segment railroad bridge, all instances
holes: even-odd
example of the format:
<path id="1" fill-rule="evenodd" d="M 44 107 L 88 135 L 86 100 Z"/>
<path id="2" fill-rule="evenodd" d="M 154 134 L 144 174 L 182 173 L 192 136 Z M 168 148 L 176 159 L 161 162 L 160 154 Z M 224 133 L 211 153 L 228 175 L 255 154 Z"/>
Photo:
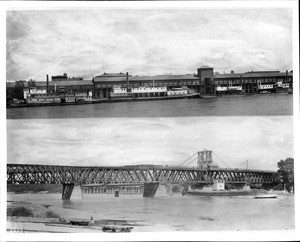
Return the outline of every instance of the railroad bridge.
<path id="1" fill-rule="evenodd" d="M 237 183 L 258 184 L 275 183 L 279 181 L 277 172 L 270 171 L 243 169 L 236 169 L 212 167 L 194 167 L 147 165 L 121 166 L 68 166 L 46 165 L 16 164 L 7 164 L 7 183 L 10 184 L 14 183 L 19 184 L 30 183 L 58 183 L 63 184 L 63 190 L 62 199 L 66 200 L 70 199 L 74 185 L 80 185 L 93 184 L 97 185 L 106 184 L 144 184 L 144 196 L 153 197 L 159 184 L 196 184 L 201 183 L 206 184 L 210 184 L 215 180 L 222 180 L 226 183 Z"/>
<path id="2" fill-rule="evenodd" d="M 212 159 L 213 152 L 205 149 L 195 153 L 178 166 L 146 165 L 120 166 L 68 166 L 46 165 L 12 164 L 7 164 L 7 184 L 15 183 L 19 184 L 26 183 L 59 183 L 63 184 L 62 200 L 69 200 L 75 185 L 85 186 L 118 185 L 126 186 L 143 185 L 144 189 L 144 197 L 153 197 L 159 184 L 184 184 L 188 185 L 195 184 L 211 184 L 216 181 L 221 181 L 228 184 L 232 183 L 249 184 L 269 184 L 276 183 L 280 180 L 277 172 L 260 170 L 244 169 L 220 168 Z M 187 166 L 197 159 L 197 167 L 191 167 Z"/>

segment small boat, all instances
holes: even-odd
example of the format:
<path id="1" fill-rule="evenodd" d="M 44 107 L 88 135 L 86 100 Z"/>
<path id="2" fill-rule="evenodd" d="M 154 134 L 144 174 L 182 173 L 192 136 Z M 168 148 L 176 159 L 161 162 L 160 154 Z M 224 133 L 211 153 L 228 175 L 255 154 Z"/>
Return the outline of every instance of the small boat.
<path id="1" fill-rule="evenodd" d="M 262 91 L 258 93 L 261 94 L 267 95 L 271 94 L 271 91 Z"/>
<path id="2" fill-rule="evenodd" d="M 258 195 L 253 198 L 255 199 L 270 199 L 279 197 L 275 194 L 260 194 L 262 195 Z"/>
<path id="3" fill-rule="evenodd" d="M 208 95 L 204 94 L 206 95 L 199 95 L 200 98 L 210 99 L 211 98 L 216 98 L 219 96 L 215 95 L 210 95 L 206 94 Z"/>
<path id="4" fill-rule="evenodd" d="M 103 226 L 102 229 L 103 232 L 109 232 L 113 233 L 118 232 L 132 232 L 130 231 L 134 228 L 133 227 L 123 226 Z"/>

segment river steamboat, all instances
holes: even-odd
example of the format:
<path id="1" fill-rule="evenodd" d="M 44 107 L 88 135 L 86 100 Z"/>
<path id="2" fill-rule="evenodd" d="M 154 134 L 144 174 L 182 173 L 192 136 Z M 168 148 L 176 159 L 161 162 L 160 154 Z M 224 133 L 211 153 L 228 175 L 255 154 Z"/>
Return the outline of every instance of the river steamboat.
<path id="1" fill-rule="evenodd" d="M 111 101 L 129 101 L 150 100 L 173 99 L 192 98 L 197 97 L 200 95 L 193 90 L 186 87 L 174 88 L 168 90 L 167 87 L 161 86 L 163 87 L 147 87 L 127 88 L 123 88 L 120 86 L 114 86 L 111 93 L 110 92 L 109 99 Z"/>
<path id="2" fill-rule="evenodd" d="M 28 89 L 24 89 L 23 92 L 24 96 L 24 100 L 20 101 L 15 101 L 7 106 L 10 107 L 24 107 L 45 106 L 55 106 L 62 105 L 83 104 L 92 103 L 93 99 L 92 98 L 92 92 L 57 92 L 49 93 L 48 94 L 46 90 L 39 90 L 35 88 L 32 88 Z"/>

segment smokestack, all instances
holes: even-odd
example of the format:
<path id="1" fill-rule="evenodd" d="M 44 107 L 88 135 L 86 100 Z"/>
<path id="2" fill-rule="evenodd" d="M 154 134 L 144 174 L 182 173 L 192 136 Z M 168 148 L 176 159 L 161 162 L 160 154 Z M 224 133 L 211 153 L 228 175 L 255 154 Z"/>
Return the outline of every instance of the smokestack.
<path id="1" fill-rule="evenodd" d="M 286 70 L 286 83 L 288 83 L 288 70 Z"/>
<path id="2" fill-rule="evenodd" d="M 46 76 L 47 86 L 47 90 L 46 90 L 48 94 L 49 92 L 49 81 L 48 74 Z"/>
<path id="3" fill-rule="evenodd" d="M 128 72 L 126 72 L 126 77 L 127 89 L 129 88 L 129 81 Z"/>

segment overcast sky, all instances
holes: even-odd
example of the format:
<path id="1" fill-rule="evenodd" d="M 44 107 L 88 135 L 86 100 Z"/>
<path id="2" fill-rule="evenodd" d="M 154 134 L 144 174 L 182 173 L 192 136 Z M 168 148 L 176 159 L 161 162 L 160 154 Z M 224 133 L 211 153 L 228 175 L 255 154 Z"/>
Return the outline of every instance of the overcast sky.
<path id="1" fill-rule="evenodd" d="M 293 157 L 293 129 L 292 116 L 257 117 L 199 117 L 177 118 L 135 118 L 77 119 L 7 120 L 7 142 L 8 148 L 7 163 L 43 164 L 64 165 L 95 165 L 100 166 L 109 165 L 113 166 L 120 165 L 141 164 L 178 165 L 196 152 L 204 149 L 211 149 L 227 166 L 245 168 L 245 160 L 249 161 L 249 168 L 277 170 L 277 162 L 288 157 Z M 215 161 L 222 167 L 227 167 L 215 156 Z M 196 166 L 196 161 L 190 165 Z"/>
<path id="2" fill-rule="evenodd" d="M 158 9 L 154 10 L 128 9 L 98 9 L 94 10 L 12 11 L 7 11 L 7 80 L 27 79 L 32 78 L 43 81 L 46 74 L 53 75 L 67 73 L 71 76 L 84 76 L 89 77 L 106 72 L 129 72 L 134 75 L 171 73 L 176 74 L 194 73 L 199 66 L 208 65 L 213 67 L 220 72 L 234 70 L 238 72 L 253 70 L 292 70 L 292 11 L 288 9 L 235 9 L 212 10 L 204 9 Z"/>

